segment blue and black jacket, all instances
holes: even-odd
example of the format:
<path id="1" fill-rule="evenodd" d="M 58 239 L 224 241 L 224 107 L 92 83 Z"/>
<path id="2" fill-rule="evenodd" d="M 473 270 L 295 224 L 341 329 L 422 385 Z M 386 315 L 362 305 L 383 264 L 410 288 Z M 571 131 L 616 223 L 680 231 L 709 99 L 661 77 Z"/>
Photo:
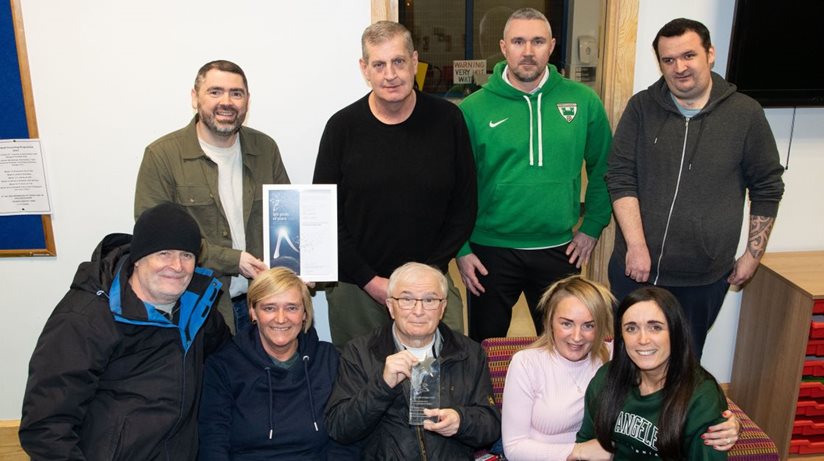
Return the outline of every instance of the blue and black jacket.
<path id="1" fill-rule="evenodd" d="M 197 455 L 197 414 L 205 358 L 230 338 L 229 332 L 217 310 L 212 308 L 220 292 L 220 283 L 207 269 L 197 268 L 187 290 L 179 299 L 174 322 L 168 320 L 151 305 L 138 299 L 128 282 L 133 266 L 129 259 L 130 235 L 112 233 L 99 244 L 89 261 L 81 264 L 69 291 L 57 306 L 45 326 L 32 356 L 23 407 L 20 434 L 21 444 L 33 459 L 194 460 Z"/>

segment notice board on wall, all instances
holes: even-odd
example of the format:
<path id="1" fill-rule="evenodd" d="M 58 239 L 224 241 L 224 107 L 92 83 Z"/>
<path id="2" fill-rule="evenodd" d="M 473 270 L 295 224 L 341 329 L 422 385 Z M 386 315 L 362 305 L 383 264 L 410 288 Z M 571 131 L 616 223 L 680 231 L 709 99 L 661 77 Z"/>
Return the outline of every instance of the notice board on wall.
<path id="1" fill-rule="evenodd" d="M 19 0 L 11 0 L 4 6 L 0 7 L 0 108 L 0 139 L 15 139 L 38 138 L 38 134 L 28 66 L 23 26 Z M 0 256 L 55 256 L 56 252 L 50 214 L 31 214 L 27 215 L 0 216 Z"/>

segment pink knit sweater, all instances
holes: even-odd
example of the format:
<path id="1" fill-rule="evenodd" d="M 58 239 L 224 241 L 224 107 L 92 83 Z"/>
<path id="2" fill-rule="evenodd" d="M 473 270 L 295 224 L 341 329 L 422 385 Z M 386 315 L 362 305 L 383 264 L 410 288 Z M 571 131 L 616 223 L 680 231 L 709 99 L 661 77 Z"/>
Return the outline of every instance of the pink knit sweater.
<path id="1" fill-rule="evenodd" d="M 576 434 L 582 423 L 584 406 L 584 393 L 589 382 L 602 364 L 600 360 L 591 360 L 589 356 L 584 360 L 572 362 L 560 356 L 557 352 L 534 348 L 520 351 L 514 355 L 508 369 L 503 397 L 502 432 L 505 455 L 510 461 L 564 461 L 572 451 Z"/>

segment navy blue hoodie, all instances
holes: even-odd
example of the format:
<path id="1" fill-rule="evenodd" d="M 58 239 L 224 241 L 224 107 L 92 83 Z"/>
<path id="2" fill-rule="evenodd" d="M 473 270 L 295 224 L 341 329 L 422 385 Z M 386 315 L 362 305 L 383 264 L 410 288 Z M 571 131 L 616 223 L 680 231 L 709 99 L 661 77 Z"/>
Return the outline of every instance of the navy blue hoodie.
<path id="1" fill-rule="evenodd" d="M 207 361 L 199 419 L 200 448 L 199 460 L 297 460 L 358 459 L 354 448 L 340 446 L 330 439 L 325 427 L 324 409 L 337 374 L 339 354 L 330 343 L 319 341 L 314 327 L 298 336 L 298 360 L 288 369 L 276 366 L 263 348 L 257 326 L 253 325 L 237 333 L 232 341 Z"/>

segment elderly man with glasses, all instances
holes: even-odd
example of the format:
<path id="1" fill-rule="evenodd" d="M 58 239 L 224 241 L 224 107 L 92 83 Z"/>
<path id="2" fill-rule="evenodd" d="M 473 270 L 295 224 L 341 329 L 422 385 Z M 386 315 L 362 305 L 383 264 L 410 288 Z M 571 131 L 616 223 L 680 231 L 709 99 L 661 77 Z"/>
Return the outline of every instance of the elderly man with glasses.
<path id="1" fill-rule="evenodd" d="M 473 459 L 475 449 L 489 445 L 500 437 L 500 415 L 494 403 L 485 354 L 479 344 L 452 331 L 441 322 L 446 306 L 447 280 L 437 268 L 418 263 L 407 263 L 394 271 L 389 279 L 387 306 L 394 322 L 365 336 L 351 340 L 343 350 L 338 377 L 327 407 L 327 428 L 331 436 L 343 444 L 357 443 L 362 445 L 364 459 Z M 410 424 L 410 393 L 414 393 L 412 378 L 416 368 L 431 365 L 431 370 L 439 370 L 439 406 L 423 410 L 427 420 L 421 425 Z"/>

